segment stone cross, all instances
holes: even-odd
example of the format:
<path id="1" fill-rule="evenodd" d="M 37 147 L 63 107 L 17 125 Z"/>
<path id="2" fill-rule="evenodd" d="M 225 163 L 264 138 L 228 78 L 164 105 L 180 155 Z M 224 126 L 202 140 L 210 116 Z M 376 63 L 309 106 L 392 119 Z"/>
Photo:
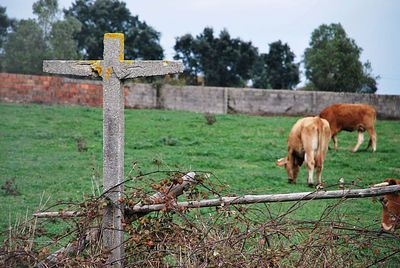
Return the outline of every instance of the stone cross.
<path id="1" fill-rule="evenodd" d="M 122 225 L 123 209 L 117 200 L 123 195 L 124 168 L 124 94 L 122 80 L 131 78 L 170 74 L 184 71 L 181 61 L 132 61 L 124 60 L 124 35 L 120 33 L 106 33 L 104 36 L 104 47 L 103 60 L 73 61 L 51 60 L 43 62 L 43 71 L 48 73 L 92 77 L 102 77 L 103 81 L 103 186 L 110 203 L 105 210 L 103 218 L 103 245 L 112 252 L 109 261 L 114 267 L 123 267 L 123 236 L 124 234 Z"/>

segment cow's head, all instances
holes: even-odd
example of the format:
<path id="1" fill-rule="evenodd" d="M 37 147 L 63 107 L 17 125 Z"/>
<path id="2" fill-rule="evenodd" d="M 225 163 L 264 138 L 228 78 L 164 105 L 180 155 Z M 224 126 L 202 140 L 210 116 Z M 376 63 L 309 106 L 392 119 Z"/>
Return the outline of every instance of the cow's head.
<path id="1" fill-rule="evenodd" d="M 382 221 L 381 225 L 384 230 L 387 231 L 394 231 L 395 229 L 400 227 L 400 197 L 399 193 L 393 193 L 389 194 L 385 194 L 383 198 Z M 400 184 L 400 180 L 390 178 L 384 180 L 387 186 L 388 185 L 393 185 Z"/>
<path id="2" fill-rule="evenodd" d="M 296 183 L 296 179 L 299 171 L 300 169 L 300 165 L 292 158 L 285 157 L 280 159 L 279 158 L 276 162 L 276 165 L 285 167 L 288 177 L 288 182 L 291 183 Z"/>

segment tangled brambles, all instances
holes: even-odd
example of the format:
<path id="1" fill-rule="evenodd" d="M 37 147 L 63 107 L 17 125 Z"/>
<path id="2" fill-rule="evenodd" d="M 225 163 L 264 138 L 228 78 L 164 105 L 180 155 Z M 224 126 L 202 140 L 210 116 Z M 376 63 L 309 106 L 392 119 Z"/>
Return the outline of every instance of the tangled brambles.
<path id="1" fill-rule="evenodd" d="M 126 234 L 124 263 L 126 267 L 365 267 L 380 264 L 395 264 L 399 262 L 400 238 L 396 233 L 384 233 L 380 231 L 379 226 L 365 227 L 342 213 L 340 209 L 347 200 L 342 200 L 330 203 L 316 220 L 299 220 L 294 217 L 295 212 L 311 201 L 295 202 L 283 211 L 277 211 L 271 204 L 239 205 L 226 205 L 213 208 L 191 209 L 183 209 L 174 205 L 176 200 L 168 195 L 173 186 L 185 184 L 181 172 L 153 172 L 146 175 L 133 176 L 125 183 L 126 195 L 117 202 L 124 206 L 126 212 L 123 224 Z M 109 204 L 107 199 L 101 196 L 89 198 L 78 204 L 57 204 L 52 207 L 63 207 L 58 213 L 59 217 L 44 220 L 35 218 L 18 224 L 2 233 L 4 241 L 0 249 L 0 267 L 7 267 L 103 267 L 107 265 L 109 251 L 101 246 L 101 224 L 103 208 Z M 207 174 L 196 176 L 197 187 L 192 183 L 178 199 L 182 201 L 198 200 L 213 197 L 220 197 L 219 193 L 224 190 L 224 185 L 210 183 L 217 178 L 208 179 Z M 163 210 L 151 213 L 134 213 L 132 208 L 161 201 L 160 196 L 166 205 Z M 71 217 L 69 210 L 74 211 L 76 217 Z M 141 184 L 149 187 L 138 187 Z"/>

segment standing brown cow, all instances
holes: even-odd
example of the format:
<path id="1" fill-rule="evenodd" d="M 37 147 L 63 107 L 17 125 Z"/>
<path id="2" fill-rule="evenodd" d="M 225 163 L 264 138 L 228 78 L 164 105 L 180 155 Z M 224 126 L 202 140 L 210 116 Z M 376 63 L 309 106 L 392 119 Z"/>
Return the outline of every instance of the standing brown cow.
<path id="1" fill-rule="evenodd" d="M 367 149 L 371 146 L 374 153 L 376 150 L 376 133 L 374 128 L 376 119 L 376 113 L 375 109 L 371 106 L 366 104 L 335 104 L 326 108 L 321 112 L 319 116 L 325 119 L 329 122 L 333 141 L 334 143 L 334 150 L 337 150 L 337 133 L 343 130 L 353 132 L 351 131 L 358 130 L 358 140 L 356 145 L 352 151 L 356 152 L 363 141 L 364 137 L 363 132 L 367 130 L 370 136 L 370 140 L 368 144 Z"/>
<path id="2" fill-rule="evenodd" d="M 292 128 L 289 134 L 287 144 L 288 142 L 288 153 L 287 157 L 280 159 L 276 162 L 276 166 L 285 166 L 287 173 L 289 183 L 295 183 L 300 168 L 304 161 L 306 162 L 308 171 L 308 185 L 313 187 L 313 177 L 314 165 L 317 169 L 317 176 L 318 184 L 322 186 L 321 176 L 328 146 L 331 135 L 328 121 L 319 117 L 307 117 L 298 120 Z"/>

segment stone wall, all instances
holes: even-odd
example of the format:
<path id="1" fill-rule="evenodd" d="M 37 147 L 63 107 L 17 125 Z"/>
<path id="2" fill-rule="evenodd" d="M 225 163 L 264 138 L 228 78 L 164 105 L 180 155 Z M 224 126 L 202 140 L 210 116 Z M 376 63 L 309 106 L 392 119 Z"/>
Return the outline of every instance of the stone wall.
<path id="1" fill-rule="evenodd" d="M 369 103 L 375 107 L 380 118 L 400 119 L 400 96 L 367 94 L 299 91 L 285 90 L 276 90 L 210 87 L 180 86 L 165 85 L 160 88 L 156 88 L 149 84 L 136 84 L 128 81 L 124 86 L 125 96 L 125 107 L 130 108 L 153 108 L 215 113 L 215 114 L 234 113 L 240 113 L 274 115 L 316 115 L 325 107 L 334 103 Z M 98 80 L 89 80 L 65 78 L 54 76 L 41 76 L 0 73 L 0 102 L 27 103 L 62 104 L 71 105 L 102 106 L 102 82 Z"/>
<path id="2" fill-rule="evenodd" d="M 317 115 L 322 109 L 331 104 L 338 103 L 368 103 L 375 107 L 379 118 L 400 119 L 400 96 L 396 95 L 381 95 L 369 94 L 347 93 L 304 91 L 280 90 L 246 89 L 231 88 L 229 91 L 228 108 L 230 112 L 258 114 L 273 115 Z"/>

